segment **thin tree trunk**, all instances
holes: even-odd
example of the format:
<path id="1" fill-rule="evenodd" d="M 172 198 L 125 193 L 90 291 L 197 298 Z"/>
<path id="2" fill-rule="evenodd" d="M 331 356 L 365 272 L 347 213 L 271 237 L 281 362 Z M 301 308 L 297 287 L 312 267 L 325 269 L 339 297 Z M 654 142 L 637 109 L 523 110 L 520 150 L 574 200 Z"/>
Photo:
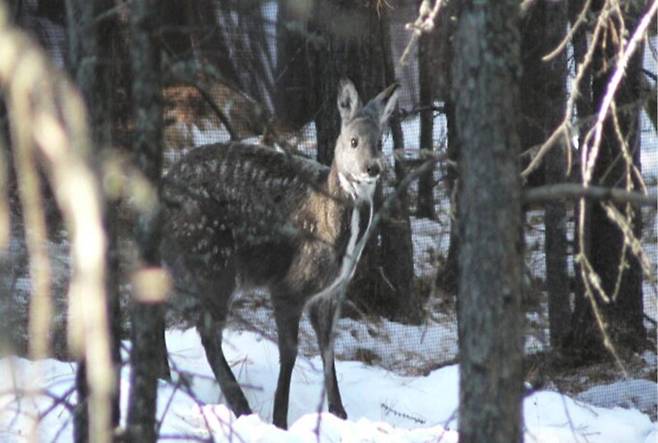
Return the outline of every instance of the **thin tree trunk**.
<path id="1" fill-rule="evenodd" d="M 434 112 L 431 107 L 434 101 L 433 86 L 433 77 L 432 54 L 434 37 L 430 34 L 425 34 L 420 37 L 418 44 L 418 71 L 419 93 L 419 104 L 423 109 L 420 113 L 420 124 L 419 147 L 422 150 L 433 152 L 433 144 Z M 436 218 L 434 203 L 434 167 L 419 177 L 418 189 L 417 216 L 432 219 Z"/>
<path id="2" fill-rule="evenodd" d="M 451 97 L 452 69 L 454 55 L 453 44 L 456 22 L 454 18 L 457 13 L 458 3 L 449 1 L 440 15 L 440 30 L 436 37 L 439 41 L 434 44 L 438 49 L 438 64 L 435 79 L 437 92 L 444 103 L 447 131 L 447 146 L 448 166 L 446 170 L 446 188 L 450 204 L 450 222 L 449 249 L 444 266 L 438 270 L 435 283 L 437 288 L 442 289 L 446 294 L 457 296 L 459 239 L 457 223 L 458 217 L 459 185 L 457 168 L 453 165 L 459 164 L 459 139 L 455 119 L 454 101 Z"/>
<path id="3" fill-rule="evenodd" d="M 159 191 L 162 162 L 162 116 L 160 50 L 157 38 L 159 23 L 159 3 L 154 0 L 135 0 L 131 6 L 130 25 L 132 38 L 131 55 L 133 82 L 132 94 L 133 98 L 136 133 L 135 151 L 140 167 L 151 184 Z M 158 377 L 169 377 L 164 338 L 164 327 L 163 304 L 135 300 L 132 310 L 131 388 L 128 407 L 128 439 L 134 442 L 153 442 L 157 439 L 155 421 Z M 143 265 L 147 267 L 160 267 L 159 247 L 161 225 L 159 215 L 156 211 L 139 220 L 135 234 Z"/>
<path id="4" fill-rule="evenodd" d="M 102 174 L 102 158 L 107 156 L 112 143 L 112 123 L 113 84 L 109 68 L 112 59 L 111 44 L 111 27 L 116 24 L 112 19 L 96 22 L 96 17 L 110 9 L 113 4 L 111 0 L 81 1 L 77 0 L 67 0 L 68 27 L 69 31 L 70 67 L 87 105 L 90 123 L 96 148 L 96 169 Z M 117 223 L 116 214 L 113 204 L 106 199 L 103 222 L 108 241 L 106 283 L 108 322 L 110 326 L 110 343 L 114 367 L 115 379 L 119 380 L 120 362 L 120 327 L 117 238 L 115 227 Z M 89 422 L 87 402 L 89 391 L 87 383 L 87 370 L 85 361 L 80 361 L 76 377 L 76 386 L 78 397 L 78 403 L 74 419 L 74 442 L 84 442 L 89 440 Z M 119 384 L 116 385 L 112 400 L 112 425 L 115 429 L 119 424 L 120 415 L 119 402 Z"/>
<path id="5" fill-rule="evenodd" d="M 550 341 L 552 347 L 558 348 L 564 345 L 564 341 L 569 332 L 569 327 L 571 310 L 569 300 L 570 290 L 567 259 L 567 212 L 564 202 L 553 202 L 545 205 L 545 237 L 546 283 L 548 296 Z M 544 93 L 546 111 L 544 125 L 544 135 L 545 139 L 559 125 L 565 112 L 566 98 L 566 83 L 567 61 L 565 50 L 558 57 L 543 65 L 546 79 Z M 545 10 L 545 53 L 556 47 L 563 38 L 567 24 L 567 4 L 561 3 L 542 3 Z M 564 182 L 566 178 L 566 151 L 572 147 L 563 145 L 554 149 L 546 155 L 545 178 L 547 184 Z"/>
<path id="6" fill-rule="evenodd" d="M 277 41 L 276 67 L 275 108 L 277 117 L 284 125 L 294 128 L 300 128 L 313 118 L 308 111 L 311 105 L 309 99 L 310 76 L 306 46 L 306 37 L 296 29 L 305 28 L 308 17 L 300 9 L 297 1 L 283 0 L 279 2 L 276 33 Z"/>
<path id="7" fill-rule="evenodd" d="M 592 203 L 588 214 L 589 258 L 591 265 L 600 278 L 601 287 L 611 300 L 607 302 L 594 292 L 595 300 L 604 318 L 607 333 L 617 351 L 639 351 L 645 343 L 646 333 L 643 322 L 642 272 L 638 261 L 628 248 L 624 249 L 624 235 L 617 225 L 609 219 L 604 208 L 599 203 Z M 630 187 L 638 189 L 636 178 L 626 169 L 634 166 L 640 168 L 639 120 L 641 108 L 642 45 L 629 61 L 625 75 L 615 95 L 616 117 L 624 142 L 619 140 L 613 117 L 609 114 L 604 123 L 602 140 L 591 183 L 607 186 Z M 609 355 L 602 333 L 594 317 L 589 297 L 585 293 L 577 294 L 578 301 L 574 315 L 572 339 L 574 355 L 578 356 L 581 362 L 599 360 Z M 620 18 L 615 16 L 608 20 L 608 32 L 595 49 L 592 62 L 592 93 L 594 109 L 598 110 L 607 92 L 610 79 L 613 74 L 619 49 L 616 37 L 621 31 Z M 617 209 L 625 215 L 635 237 L 641 238 L 641 214 L 639 210 L 630 206 L 616 205 Z M 626 27 L 633 30 L 640 11 L 634 10 L 624 10 Z M 623 144 L 631 156 L 631 166 L 622 157 Z M 602 6 L 600 2 L 595 2 L 593 8 L 598 11 Z"/>
<path id="8" fill-rule="evenodd" d="M 308 26 L 310 31 L 318 39 L 314 42 L 307 42 L 309 56 L 311 105 L 308 111 L 314 118 L 317 134 L 317 161 L 330 166 L 333 159 L 333 153 L 337 136 L 340 132 L 340 123 L 336 106 L 337 88 L 339 80 L 343 77 L 351 79 L 364 99 L 371 93 L 364 81 L 362 69 L 369 69 L 366 62 L 371 60 L 372 55 L 367 44 L 369 36 L 368 31 L 367 8 L 355 3 L 342 5 L 336 0 L 321 2 L 315 2 Z M 349 21 L 354 29 L 335 28 L 333 18 L 339 15 L 343 22 Z"/>
<path id="9" fill-rule="evenodd" d="M 584 295 L 584 288 L 581 276 L 583 271 L 579 261 L 573 260 L 574 282 L 574 308 L 570 319 L 571 323 L 569 333 L 565 340 L 565 350 L 574 349 L 574 326 L 584 320 L 588 312 L 587 301 Z M 577 118 L 582 121 L 593 114 L 592 90 L 591 85 L 592 78 L 591 65 L 588 65 L 583 74 L 581 82 L 578 86 L 578 94 L 575 101 Z M 574 32 L 573 41 L 573 49 L 576 66 L 580 66 L 584 61 L 588 45 L 588 27 L 583 24 Z M 582 229 L 585 237 L 583 242 L 584 250 L 582 250 L 580 241 L 574 241 L 574 255 L 583 254 L 589 256 L 589 223 L 590 217 L 587 215 L 584 221 L 585 225 Z M 569 0 L 568 6 L 570 23 L 573 26 L 585 4 L 585 0 Z M 579 146 L 583 146 L 586 133 L 590 126 L 582 123 L 579 129 Z M 581 230 L 579 217 L 575 217 L 573 237 L 576 240 Z M 581 180 L 579 164 L 574 170 L 575 179 Z M 585 200 L 582 204 L 587 205 L 586 214 L 588 214 L 590 204 Z"/>
<path id="10" fill-rule="evenodd" d="M 459 189 L 458 171 L 454 166 L 448 166 L 446 177 L 446 182 L 448 194 L 450 201 L 450 221 L 449 248 L 444 266 L 438 270 L 436 280 L 436 286 L 449 294 L 457 295 L 458 289 L 458 272 L 459 240 L 458 228 L 459 212 Z M 459 139 L 455 119 L 454 104 L 450 98 L 445 103 L 447 126 L 448 130 L 447 145 L 447 151 L 448 159 L 451 165 L 455 165 L 459 163 Z"/>
<path id="11" fill-rule="evenodd" d="M 392 207 L 390 214 L 382 223 L 381 234 L 382 242 L 380 251 L 384 275 L 392 288 L 390 299 L 385 316 L 390 319 L 406 323 L 419 324 L 422 320 L 422 305 L 414 286 L 413 251 L 408 196 L 406 190 L 401 190 L 397 200 Z M 394 82 L 395 76 L 393 57 L 391 46 L 390 23 L 388 12 L 384 9 L 379 23 L 384 61 L 385 83 L 390 84 Z M 399 118 L 394 116 L 390 121 L 394 152 L 404 149 L 403 134 Z M 400 183 L 406 174 L 400 161 L 394 160 L 395 166 L 396 185 Z"/>
<path id="12" fill-rule="evenodd" d="M 566 101 L 566 52 L 564 51 L 549 61 L 543 61 L 542 57 L 552 51 L 562 40 L 566 31 L 567 19 L 566 4 L 562 2 L 554 3 L 535 3 L 525 14 L 522 29 L 522 49 L 523 77 L 521 83 L 522 120 L 520 129 L 524 143 L 522 151 L 543 143 L 563 120 Z M 546 287 L 548 295 L 550 341 L 553 347 L 560 347 L 569 329 L 570 310 L 569 297 L 569 279 L 567 269 L 567 246 L 566 231 L 567 215 L 564 202 L 558 201 L 545 204 L 545 245 Z M 564 182 L 566 178 L 566 169 L 565 150 L 570 148 L 561 145 L 552 149 L 547 155 L 543 166 L 533 177 L 534 181 L 541 181 L 547 184 Z"/>
<path id="13" fill-rule="evenodd" d="M 518 86 L 520 78 L 520 48 L 517 18 L 518 1 L 464 2 L 455 37 L 455 56 L 453 68 L 453 92 L 461 153 L 459 168 L 461 184 L 459 230 L 460 234 L 458 324 L 461 362 L 460 375 L 459 435 L 461 443 L 512 443 L 521 441 L 522 410 L 521 279 L 522 260 L 520 186 L 518 156 L 520 145 L 518 134 Z"/>

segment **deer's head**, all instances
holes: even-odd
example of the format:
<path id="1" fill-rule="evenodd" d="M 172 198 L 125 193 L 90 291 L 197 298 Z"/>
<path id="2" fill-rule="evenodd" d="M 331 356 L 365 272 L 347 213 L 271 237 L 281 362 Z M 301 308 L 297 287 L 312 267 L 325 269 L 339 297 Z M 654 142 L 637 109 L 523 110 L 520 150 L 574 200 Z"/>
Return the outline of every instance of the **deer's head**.
<path id="1" fill-rule="evenodd" d="M 338 175 L 340 185 L 355 201 L 371 201 L 377 181 L 385 166 L 383 158 L 381 138 L 387 123 L 397 103 L 398 95 L 398 84 L 393 84 L 380 93 L 364 106 L 351 80 L 344 79 L 339 83 L 337 103 L 341 118 L 341 131 L 337 141 L 334 156 L 334 160 Z"/>

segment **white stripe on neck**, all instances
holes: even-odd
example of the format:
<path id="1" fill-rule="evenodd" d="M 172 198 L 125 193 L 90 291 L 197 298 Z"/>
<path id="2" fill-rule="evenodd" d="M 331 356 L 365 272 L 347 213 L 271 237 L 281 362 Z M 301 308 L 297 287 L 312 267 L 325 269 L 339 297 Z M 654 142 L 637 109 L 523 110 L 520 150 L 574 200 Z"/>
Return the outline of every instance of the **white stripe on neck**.
<path id="1" fill-rule="evenodd" d="M 363 250 L 363 248 L 355 252 L 355 250 L 360 231 L 360 212 L 357 206 L 353 207 L 350 222 L 350 235 L 345 252 L 342 257 L 340 271 L 334 280 L 326 288 L 315 294 L 311 298 L 322 297 L 333 294 L 335 290 L 344 280 L 348 281 L 352 278 Z M 373 205 L 372 194 L 368 200 L 369 206 L 369 218 L 368 223 L 364 231 L 364 237 L 369 231 L 372 223 L 374 210 Z M 353 262 L 355 266 L 351 266 Z"/>
<path id="2" fill-rule="evenodd" d="M 356 200 L 357 198 L 357 191 L 353 183 L 352 184 L 348 178 L 343 174 L 339 172 L 338 174 L 339 182 L 340 185 L 343 190 L 354 199 Z"/>
<path id="3" fill-rule="evenodd" d="M 368 181 L 349 180 L 345 175 L 339 172 L 338 177 L 340 186 L 353 200 L 363 202 L 367 201 L 372 202 L 376 186 L 376 180 Z"/>

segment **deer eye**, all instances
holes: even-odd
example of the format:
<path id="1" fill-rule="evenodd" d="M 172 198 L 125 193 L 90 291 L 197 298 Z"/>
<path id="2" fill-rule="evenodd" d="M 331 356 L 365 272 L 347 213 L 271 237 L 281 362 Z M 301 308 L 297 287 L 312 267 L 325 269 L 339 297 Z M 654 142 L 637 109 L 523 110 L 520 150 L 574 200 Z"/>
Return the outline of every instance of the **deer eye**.
<path id="1" fill-rule="evenodd" d="M 354 137 L 352 137 L 350 143 L 352 148 L 356 148 L 358 145 L 358 138 Z"/>

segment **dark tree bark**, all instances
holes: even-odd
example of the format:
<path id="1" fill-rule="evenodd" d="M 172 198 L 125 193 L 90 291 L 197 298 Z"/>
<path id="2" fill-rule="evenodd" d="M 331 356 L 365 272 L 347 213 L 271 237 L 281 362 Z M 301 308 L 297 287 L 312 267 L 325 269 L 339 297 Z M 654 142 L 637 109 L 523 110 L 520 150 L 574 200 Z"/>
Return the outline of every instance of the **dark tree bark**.
<path id="1" fill-rule="evenodd" d="M 306 42 L 309 47 L 309 66 L 311 71 L 310 80 L 311 107 L 308 112 L 314 116 L 317 134 L 317 161 L 330 166 L 333 159 L 333 153 L 336 139 L 340 131 L 340 122 L 336 106 L 337 86 L 340 79 L 345 76 L 353 81 L 363 98 L 374 92 L 383 83 L 381 58 L 375 62 L 371 49 L 373 49 L 376 29 L 371 29 L 372 19 L 368 7 L 353 3 L 346 4 L 337 0 L 322 2 L 315 2 L 308 25 L 310 33 L 315 34 L 316 42 Z M 370 82 L 375 81 L 375 85 L 367 84 L 363 72 L 371 61 L 380 67 L 380 76 L 366 80 Z"/>
<path id="2" fill-rule="evenodd" d="M 309 43 L 309 61 L 312 72 L 313 105 L 310 111 L 314 113 L 318 140 L 318 161 L 329 165 L 333 158 L 333 151 L 340 128 L 336 105 L 337 85 L 341 77 L 347 77 L 353 80 L 364 100 L 373 97 L 395 79 L 390 44 L 388 12 L 384 9 L 378 13 L 376 0 L 364 4 L 332 1 L 316 2 L 309 23 L 309 29 L 318 40 L 313 44 Z M 407 322 L 419 322 L 422 308 L 415 297 L 411 232 L 404 191 L 384 222 L 378 235 L 373 236 L 362 257 L 350 288 L 350 298 L 364 311 Z M 403 147 L 402 132 L 398 121 L 393 117 L 391 124 L 394 146 Z M 396 178 L 401 179 L 402 169 L 396 164 Z"/>
<path id="3" fill-rule="evenodd" d="M 69 34 L 70 66 L 73 75 L 85 99 L 94 142 L 96 146 L 96 168 L 100 175 L 102 171 L 101 159 L 107 155 L 112 143 L 112 106 L 114 93 L 113 82 L 109 67 L 112 61 L 112 29 L 116 24 L 113 20 L 95 21 L 97 17 L 111 8 L 113 4 L 111 0 L 84 1 L 77 0 L 68 0 L 67 10 Z M 118 265 L 118 242 L 116 232 L 117 217 L 114 205 L 106 199 L 103 222 L 108 241 L 106 285 L 108 320 L 110 327 L 110 343 L 114 367 L 115 379 L 119 380 L 120 364 L 120 327 Z M 80 360 L 76 377 L 76 385 L 78 401 L 74 418 L 74 442 L 84 442 L 89 440 L 88 415 L 88 389 L 86 363 Z M 119 424 L 120 415 L 119 396 L 119 384 L 117 383 L 112 400 L 112 425 L 115 429 Z M 57 13 L 50 8 L 50 13 Z"/>
<path id="4" fill-rule="evenodd" d="M 293 128 L 300 128 L 313 119 L 308 110 L 311 106 L 309 94 L 310 86 L 310 76 L 306 45 L 306 36 L 300 31 L 305 29 L 309 17 L 305 8 L 301 7 L 299 2 L 290 0 L 283 0 L 279 2 L 276 35 L 277 39 L 275 99 L 275 109 L 277 117 L 284 125 Z"/>
<path id="5" fill-rule="evenodd" d="M 453 67 L 453 89 L 457 129 L 460 139 L 461 154 L 459 168 L 461 184 L 459 230 L 461 240 L 459 262 L 458 322 L 460 349 L 460 391 L 459 426 L 460 442 L 521 442 L 522 351 L 521 340 L 521 280 L 522 258 L 520 190 L 518 155 L 520 144 L 518 136 L 518 86 L 520 78 L 520 50 L 518 20 L 518 1 L 464 2 L 455 34 L 455 57 Z"/>
<path id="6" fill-rule="evenodd" d="M 196 2 L 187 2 L 187 7 L 191 9 L 191 25 L 199 30 L 192 32 L 192 44 L 198 51 L 202 62 L 208 62 L 216 66 L 226 81 L 237 88 L 242 88 L 240 76 L 226 41 L 216 17 L 216 6 L 214 0 L 200 0 Z"/>
<path id="7" fill-rule="evenodd" d="M 459 240 L 458 228 L 459 210 L 459 188 L 458 172 L 456 168 L 452 166 L 448 166 L 446 174 L 446 183 L 447 189 L 450 199 L 451 210 L 449 241 L 449 247 L 448 252 L 444 266 L 438 270 L 436 280 L 436 286 L 444 291 L 448 294 L 457 295 L 458 289 L 458 272 Z M 459 139 L 456 127 L 454 105 L 451 98 L 445 102 L 447 126 L 448 131 L 447 150 L 448 159 L 451 165 L 455 165 L 459 163 Z"/>
<path id="8" fill-rule="evenodd" d="M 435 76 L 436 88 L 444 102 L 445 113 L 447 126 L 447 146 L 448 166 L 446 170 L 446 188 L 450 202 L 450 225 L 449 248 L 444 266 L 438 270 L 435 285 L 448 294 L 456 296 L 457 292 L 459 241 L 457 222 L 459 210 L 458 205 L 459 185 L 457 168 L 453 166 L 459 164 L 459 139 L 456 126 L 454 104 L 450 93 L 452 82 L 452 65 L 454 56 L 453 41 L 458 3 L 450 0 L 445 6 L 440 16 L 440 31 L 436 36 L 439 40 L 435 45 L 439 50 L 438 75 Z"/>
<path id="9" fill-rule="evenodd" d="M 413 250 L 409 212 L 409 201 L 406 189 L 401 189 L 397 198 L 391 208 L 389 216 L 384 218 L 381 228 L 381 242 L 380 255 L 389 290 L 382 289 L 376 294 L 389 294 L 383 304 L 387 310 L 383 313 L 387 318 L 401 322 L 419 324 L 423 317 L 422 303 L 414 287 Z M 383 10 L 379 23 L 380 31 L 382 36 L 385 84 L 392 84 L 395 80 L 395 72 L 391 47 L 390 22 L 387 10 Z M 390 121 L 394 152 L 404 150 L 404 142 L 400 119 L 394 115 Z M 400 161 L 394 160 L 395 166 L 396 187 L 404 178 L 405 172 Z M 380 305 L 374 300 L 374 306 Z"/>
<path id="10" fill-rule="evenodd" d="M 36 13 L 41 16 L 47 17 L 52 20 L 59 23 L 64 23 L 66 15 L 66 8 L 65 6 L 66 0 L 39 0 L 37 4 L 37 8 Z"/>
<path id="11" fill-rule="evenodd" d="M 570 290 L 567 259 L 567 211 L 563 202 L 554 202 L 545 205 L 545 246 L 546 268 L 546 286 L 548 295 L 550 342 L 554 348 L 563 346 L 565 338 L 569 331 L 569 322 L 571 310 L 569 300 Z M 546 138 L 559 124 L 565 112 L 566 98 L 566 78 L 567 66 L 566 53 L 563 52 L 545 66 L 545 108 L 544 134 Z M 563 37 L 567 23 L 567 9 L 564 3 L 542 3 L 541 6 L 545 8 L 545 40 L 548 50 L 555 48 Z M 545 161 L 545 174 L 546 184 L 566 181 L 566 150 L 572 147 L 560 145 L 547 154 Z"/>
<path id="12" fill-rule="evenodd" d="M 217 18 L 217 4 L 212 0 L 199 0 L 192 2 L 182 2 L 174 0 L 161 1 L 162 25 L 162 42 L 163 50 L 169 54 L 174 60 L 195 60 L 200 63 L 209 64 L 215 67 L 226 82 L 235 87 L 240 87 L 240 76 L 238 75 L 235 57 L 231 57 L 227 43 Z"/>
<path id="13" fill-rule="evenodd" d="M 612 299 L 607 303 L 597 294 L 593 294 L 603 316 L 607 333 L 617 351 L 640 351 L 645 343 L 646 333 L 643 322 L 642 272 L 638 260 L 629 250 L 624 250 L 624 235 L 617 225 L 609 219 L 603 207 L 597 203 L 591 203 L 587 214 L 588 222 L 586 229 L 589 261 L 600 278 L 603 290 Z M 641 108 L 641 86 L 643 45 L 641 45 L 630 60 L 625 75 L 615 95 L 616 116 L 623 142 L 618 137 L 612 113 L 608 114 L 604 122 L 600 149 L 594 171 L 592 183 L 607 186 L 639 188 L 635 178 L 628 179 L 626 162 L 622 159 L 623 143 L 632 156 L 633 165 L 640 169 L 640 140 L 639 127 Z M 572 351 L 581 363 L 607 358 L 609 353 L 604 343 L 603 335 L 595 320 L 589 300 L 583 290 L 576 297 L 571 339 Z M 608 22 L 608 31 L 595 49 L 592 64 L 592 97 L 595 111 L 599 109 L 606 93 L 610 79 L 613 74 L 619 49 L 616 36 L 621 30 L 620 17 L 614 16 Z M 618 204 L 617 209 L 628 217 L 633 232 L 637 239 L 641 236 L 641 215 L 639 209 Z M 624 9 L 626 28 L 633 29 L 641 11 Z M 593 9 L 598 12 L 602 6 L 601 2 L 593 2 Z M 623 261 L 624 265 L 620 276 L 620 265 Z M 626 7 L 638 7 L 629 3 Z"/>
<path id="14" fill-rule="evenodd" d="M 218 10 L 221 15 L 221 25 L 227 46 L 233 55 L 232 60 L 237 74 L 240 78 L 241 89 L 258 102 L 264 105 L 269 105 L 269 98 L 274 95 L 272 83 L 273 70 L 269 58 L 269 49 L 265 41 L 262 37 L 266 34 L 264 28 L 264 19 L 261 8 L 261 2 L 243 1 L 219 1 Z"/>
<path id="15" fill-rule="evenodd" d="M 523 74 L 521 84 L 521 95 L 522 117 L 520 127 L 523 151 L 544 142 L 563 120 L 566 102 L 566 50 L 549 61 L 543 61 L 542 57 L 555 49 L 564 37 L 567 23 L 567 8 L 564 2 L 541 2 L 535 4 L 526 12 L 522 25 L 522 54 Z M 567 215 L 564 202 L 556 201 L 545 205 L 545 246 L 546 286 L 548 297 L 550 340 L 552 346 L 558 348 L 563 344 L 564 338 L 569 331 L 569 321 L 571 313 L 569 301 L 569 278 L 567 270 L 567 244 L 566 231 Z M 546 156 L 543 167 L 535 177 L 542 176 L 541 180 L 547 184 L 564 182 L 566 178 L 566 163 L 565 150 L 571 147 L 561 145 L 553 148 Z"/>
<path id="16" fill-rule="evenodd" d="M 130 25 L 132 41 L 131 54 L 133 81 L 132 94 L 135 113 L 135 153 L 140 167 L 152 186 L 159 190 L 162 164 L 162 117 L 160 47 L 157 37 L 159 24 L 159 3 L 154 0 L 136 0 L 131 4 Z M 131 389 L 128 408 L 128 440 L 135 442 L 154 442 L 156 438 L 155 419 L 158 377 L 169 377 L 169 372 L 164 337 L 164 325 L 163 304 L 135 300 L 132 309 Z M 142 262 L 145 267 L 160 267 L 159 247 L 161 224 L 158 212 L 140 217 L 135 234 Z"/>
<path id="17" fill-rule="evenodd" d="M 160 12 L 162 25 L 161 38 L 162 49 L 175 58 L 189 60 L 193 58 L 192 42 L 190 29 L 188 27 L 192 26 L 191 18 L 188 14 L 188 9 L 187 2 L 182 2 L 175 0 L 161 0 L 160 5 Z"/>
<path id="18" fill-rule="evenodd" d="M 418 71 L 419 93 L 419 107 L 424 108 L 420 113 L 420 124 L 419 149 L 433 152 L 434 111 L 430 108 L 434 102 L 433 77 L 436 74 L 432 62 L 432 56 L 434 36 L 430 34 L 424 34 L 419 38 L 418 45 Z M 434 167 L 419 178 L 418 189 L 417 216 L 424 217 L 432 219 L 436 218 L 433 193 L 434 189 Z"/>
<path id="19" fill-rule="evenodd" d="M 580 121 L 579 132 L 579 146 L 583 146 L 585 135 L 589 127 L 584 121 L 593 114 L 593 108 L 591 82 L 592 78 L 591 65 L 587 65 L 578 88 L 578 94 L 575 101 L 577 117 Z M 589 303 L 584 296 L 584 290 L 582 278 L 580 278 L 582 271 L 579 261 L 573 260 L 573 270 L 576 277 L 574 283 L 574 307 L 571 318 L 570 330 L 564 342 L 565 350 L 573 347 L 573 332 L 577 317 L 587 309 L 585 305 Z M 576 66 L 580 66 L 584 61 L 588 45 L 588 26 L 582 24 L 574 33 L 572 42 Z M 585 4 L 585 0 L 569 0 L 568 5 L 569 23 L 573 26 Z M 585 220 L 584 232 L 586 233 L 584 240 L 584 250 L 581 250 L 581 244 L 578 240 L 574 242 L 574 254 L 584 254 L 589 256 L 589 236 L 587 235 L 589 222 L 589 216 Z M 579 217 L 575 217 L 573 238 L 576 239 L 581 227 Z M 579 163 L 574 170 L 575 180 L 581 181 Z M 588 208 L 590 204 L 586 200 L 579 204 L 586 204 Z M 579 161 L 579 156 L 575 159 Z"/>

